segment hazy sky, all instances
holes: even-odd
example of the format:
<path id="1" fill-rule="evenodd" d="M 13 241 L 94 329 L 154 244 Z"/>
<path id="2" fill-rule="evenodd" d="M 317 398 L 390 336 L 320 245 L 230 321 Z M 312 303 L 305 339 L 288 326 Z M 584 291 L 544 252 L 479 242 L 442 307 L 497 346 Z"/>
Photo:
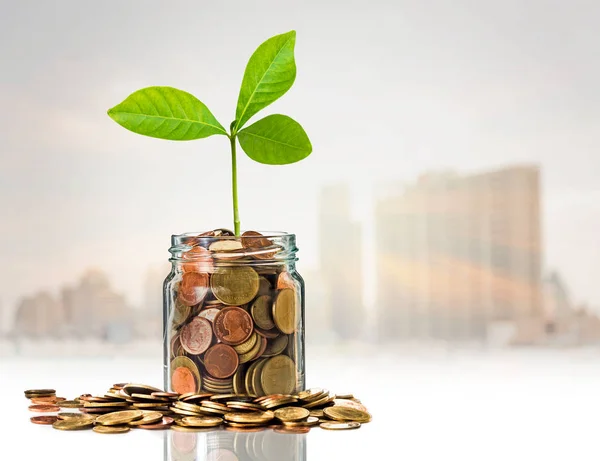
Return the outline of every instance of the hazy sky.
<path id="1" fill-rule="evenodd" d="M 594 0 L 414 1 L 249 1 L 219 2 L 187 1 L 0 1 L 0 258 L 0 303 L 10 308 L 18 296 L 72 281 L 86 268 L 93 265 L 108 270 L 115 285 L 136 301 L 140 296 L 142 274 L 148 266 L 168 259 L 169 234 L 231 225 L 228 140 L 220 136 L 181 144 L 137 136 L 119 127 L 106 116 L 107 109 L 141 86 L 172 85 L 196 94 L 226 127 L 233 118 L 239 86 L 247 59 L 260 42 L 274 34 L 296 28 L 298 77 L 292 90 L 264 113 L 286 113 L 302 123 L 315 146 L 312 156 L 299 164 L 278 168 L 255 164 L 241 153 L 239 172 L 242 227 L 248 229 L 276 229 L 297 232 L 304 268 L 316 266 L 316 198 L 320 185 L 342 181 L 352 183 L 357 200 L 356 215 L 366 221 L 371 192 L 380 182 L 412 180 L 427 169 L 451 168 L 462 172 L 477 171 L 517 162 L 538 163 L 542 165 L 545 257 L 546 267 L 559 267 L 576 299 L 600 304 L 600 252 L 597 241 L 600 230 L 600 91 L 599 1 Z"/>

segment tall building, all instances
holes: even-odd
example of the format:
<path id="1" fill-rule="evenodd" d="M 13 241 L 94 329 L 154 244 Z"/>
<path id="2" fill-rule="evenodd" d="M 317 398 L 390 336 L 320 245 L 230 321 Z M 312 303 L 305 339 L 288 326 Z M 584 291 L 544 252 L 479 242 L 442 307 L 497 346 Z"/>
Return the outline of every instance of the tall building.
<path id="1" fill-rule="evenodd" d="M 515 325 L 517 333 L 513 341 L 531 342 L 543 329 L 540 281 L 541 273 L 540 191 L 539 168 L 535 166 L 515 166 L 465 177 L 451 173 L 426 174 L 399 195 L 378 200 L 375 208 L 378 328 L 379 337 L 383 341 L 410 339 L 485 340 L 489 326 L 495 322 L 509 322 Z"/>
<path id="2" fill-rule="evenodd" d="M 35 295 L 23 298 L 18 304 L 15 318 L 14 331 L 15 335 L 36 338 L 45 338 L 55 336 L 60 336 L 65 318 L 64 311 L 62 304 L 58 301 L 48 292 L 40 292 Z"/>
<path id="3" fill-rule="evenodd" d="M 330 324 L 337 337 L 344 340 L 351 340 L 356 339 L 364 333 L 365 318 L 362 297 L 362 246 L 360 225 L 351 218 L 350 191 L 346 185 L 324 187 L 321 191 L 319 206 L 319 221 L 320 271 L 323 284 L 324 299 L 330 304 L 321 308 L 327 309 Z"/>
<path id="4" fill-rule="evenodd" d="M 131 338 L 132 320 L 131 311 L 127 304 L 124 296 L 113 291 L 106 275 L 98 270 L 90 270 L 84 274 L 77 285 L 70 287 L 62 288 L 62 302 L 65 309 L 67 325 L 71 328 L 71 332 L 80 337 L 93 337 L 118 342 L 126 341 Z"/>

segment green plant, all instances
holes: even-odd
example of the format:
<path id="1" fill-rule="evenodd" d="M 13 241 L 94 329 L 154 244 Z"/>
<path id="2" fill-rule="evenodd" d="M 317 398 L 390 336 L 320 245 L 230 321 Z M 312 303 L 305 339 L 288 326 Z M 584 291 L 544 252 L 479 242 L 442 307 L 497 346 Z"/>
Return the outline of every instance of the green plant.
<path id="1" fill-rule="evenodd" d="M 300 124 L 288 116 L 277 114 L 267 116 L 244 128 L 245 124 L 256 114 L 279 98 L 289 90 L 297 76 L 294 55 L 296 31 L 290 32 L 272 37 L 261 44 L 251 56 L 245 70 L 238 99 L 235 120 L 231 123 L 229 133 L 202 102 L 190 93 L 170 87 L 159 86 L 144 88 L 133 93 L 118 105 L 108 110 L 108 115 L 123 127 L 136 133 L 166 140 L 183 141 L 199 139 L 214 135 L 226 135 L 230 141 L 232 168 L 232 192 L 235 235 L 240 235 L 240 224 L 238 206 L 236 140 L 251 159 L 264 164 L 277 165 L 293 163 L 306 158 L 312 151 L 310 140 Z"/>

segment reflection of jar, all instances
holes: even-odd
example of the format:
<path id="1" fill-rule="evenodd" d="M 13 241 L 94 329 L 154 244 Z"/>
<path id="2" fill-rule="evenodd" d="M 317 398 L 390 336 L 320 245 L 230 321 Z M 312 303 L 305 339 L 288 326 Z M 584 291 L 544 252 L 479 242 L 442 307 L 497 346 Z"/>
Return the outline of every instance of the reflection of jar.
<path id="1" fill-rule="evenodd" d="M 282 461 L 307 461 L 307 445 L 306 434 L 283 434 L 267 429 L 259 432 L 231 432 L 227 430 L 209 430 L 205 432 L 187 432 L 165 431 L 164 435 L 165 439 L 164 461 Z"/>
<path id="2" fill-rule="evenodd" d="M 272 394 L 292 394 L 304 389 L 304 282 L 295 269 L 296 253 L 295 236 L 291 234 L 246 232 L 240 237 L 234 237 L 230 231 L 218 230 L 199 234 L 172 235 L 171 255 L 172 269 L 164 283 L 164 370 L 165 388 L 179 393 L 198 392 L 249 394 L 258 396 Z"/>

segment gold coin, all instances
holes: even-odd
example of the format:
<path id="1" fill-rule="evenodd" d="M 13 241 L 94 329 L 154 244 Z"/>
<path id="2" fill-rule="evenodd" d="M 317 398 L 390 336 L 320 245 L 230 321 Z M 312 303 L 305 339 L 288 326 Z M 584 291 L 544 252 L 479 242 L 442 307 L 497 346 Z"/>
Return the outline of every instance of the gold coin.
<path id="1" fill-rule="evenodd" d="M 112 407 L 118 407 L 129 406 L 128 402 L 85 402 L 84 404 L 84 408 L 93 408 Z"/>
<path id="2" fill-rule="evenodd" d="M 203 413 L 199 411 L 195 411 L 183 410 L 176 407 L 171 407 L 171 411 L 176 414 L 178 415 L 185 416 L 197 416 Z"/>
<path id="3" fill-rule="evenodd" d="M 62 412 L 57 414 L 58 419 L 61 420 L 73 420 L 88 421 L 88 420 L 92 422 L 95 421 L 96 417 L 92 415 L 79 413 Z"/>
<path id="4" fill-rule="evenodd" d="M 179 401 L 176 402 L 172 405 L 176 408 L 187 411 L 201 412 L 202 410 L 201 406 L 195 404 Z"/>
<path id="5" fill-rule="evenodd" d="M 262 373 L 265 363 L 269 359 L 265 358 L 257 361 L 258 362 L 252 373 L 251 379 L 252 381 L 252 387 L 256 395 L 264 395 L 265 393 L 262 387 L 261 381 Z"/>
<path id="6" fill-rule="evenodd" d="M 267 360 L 263 367 L 261 375 L 261 381 L 262 389 L 265 394 L 289 394 L 295 391 L 296 385 L 296 367 L 293 361 L 288 357 L 284 355 L 278 355 Z"/>
<path id="7" fill-rule="evenodd" d="M 323 410 L 322 409 L 319 409 L 315 410 L 310 410 L 310 417 L 314 417 L 321 418 L 324 416 Z"/>
<path id="8" fill-rule="evenodd" d="M 296 403 L 297 399 L 293 397 L 289 397 L 285 398 L 281 398 L 269 400 L 267 400 L 263 402 L 262 403 L 263 408 L 268 409 L 273 409 L 287 405 L 291 403 Z"/>
<path id="9" fill-rule="evenodd" d="M 258 340 L 258 334 L 255 332 L 253 332 L 249 339 L 243 343 L 239 345 L 235 346 L 233 346 L 234 350 L 240 355 L 245 354 L 252 350 L 256 344 Z"/>
<path id="10" fill-rule="evenodd" d="M 274 417 L 273 412 L 269 411 L 263 412 L 236 412 L 228 413 L 224 415 L 225 420 L 229 422 L 248 424 L 262 424 L 271 421 Z"/>
<path id="11" fill-rule="evenodd" d="M 335 394 L 335 398 L 338 399 L 342 399 L 346 400 L 352 399 L 354 398 L 353 394 Z"/>
<path id="12" fill-rule="evenodd" d="M 299 407 L 285 407 L 275 410 L 274 416 L 283 422 L 294 422 L 303 420 L 309 417 L 310 411 L 303 408 Z"/>
<path id="13" fill-rule="evenodd" d="M 237 370 L 233 377 L 233 388 L 235 393 L 244 394 L 247 392 L 244 384 L 245 370 L 245 366 L 240 365 Z"/>
<path id="14" fill-rule="evenodd" d="M 143 418 L 143 412 L 140 410 L 128 410 L 124 411 L 119 411 L 106 414 L 96 417 L 96 423 L 102 425 L 111 425 L 109 426 L 127 424 L 133 421 Z"/>
<path id="15" fill-rule="evenodd" d="M 207 416 L 202 417 L 185 417 L 181 419 L 178 423 L 184 426 L 191 427 L 215 427 L 220 425 L 223 423 L 223 419 L 219 417 Z"/>
<path id="16" fill-rule="evenodd" d="M 108 434 L 116 434 L 125 433 L 129 431 L 131 429 L 127 426 L 94 426 L 93 431 L 97 433 Z"/>
<path id="17" fill-rule="evenodd" d="M 258 335 L 254 334 L 256 336 L 257 340 L 252 349 L 246 353 L 239 356 L 239 363 L 241 364 L 246 363 L 250 361 L 256 357 L 259 352 L 262 345 L 262 340 L 259 340 Z"/>
<path id="18" fill-rule="evenodd" d="M 287 334 L 292 334 L 296 329 L 297 322 L 296 305 L 296 296 L 294 290 L 287 288 L 279 291 L 279 292 L 273 304 L 272 310 L 274 323 L 281 332 Z"/>
<path id="19" fill-rule="evenodd" d="M 320 425 L 321 428 L 329 430 L 340 430 L 357 429 L 362 425 L 358 422 L 322 422 Z"/>
<path id="20" fill-rule="evenodd" d="M 52 428 L 60 430 L 79 430 L 88 429 L 93 427 L 93 420 L 58 420 L 52 424 Z"/>
<path id="21" fill-rule="evenodd" d="M 210 282 L 213 293 L 220 301 L 231 306 L 237 306 L 248 303 L 256 296 L 259 286 L 259 277 L 255 270 L 250 267 L 244 266 L 239 267 L 220 267 L 212 276 Z"/>
<path id="22" fill-rule="evenodd" d="M 143 394 L 151 394 L 154 392 L 159 392 L 162 390 L 145 384 L 140 384 L 128 383 L 123 386 L 122 391 L 126 394 L 130 396 L 134 393 Z"/>
<path id="23" fill-rule="evenodd" d="M 334 401 L 334 396 L 329 396 L 328 394 L 324 396 L 324 397 L 304 405 L 304 408 L 310 409 L 318 407 L 324 406 Z"/>
<path id="24" fill-rule="evenodd" d="M 145 424 L 152 424 L 162 420 L 163 416 L 162 412 L 152 411 L 143 411 L 143 416 L 141 419 L 129 422 L 129 426 L 137 426 Z"/>
<path id="25" fill-rule="evenodd" d="M 307 402 L 311 402 L 320 398 L 326 393 L 328 394 L 328 391 L 320 388 L 309 388 L 311 389 L 304 390 L 298 393 L 298 398 L 303 401 Z"/>
<path id="26" fill-rule="evenodd" d="M 187 305 L 182 302 L 177 298 L 174 303 L 172 310 L 172 328 L 177 328 L 185 322 L 189 316 L 191 311 L 191 307 Z"/>
<path id="27" fill-rule="evenodd" d="M 272 301 L 270 296 L 264 295 L 256 298 L 253 303 L 251 307 L 250 312 L 254 321 L 257 326 L 266 330 L 269 330 L 275 327 L 271 311 L 272 311 Z"/>
<path id="28" fill-rule="evenodd" d="M 281 335 L 273 339 L 268 340 L 267 346 L 264 353 L 261 355 L 264 357 L 270 357 L 281 354 L 285 349 L 288 345 L 289 339 L 289 335 Z"/>
<path id="29" fill-rule="evenodd" d="M 62 408 L 82 408 L 83 404 L 77 401 L 73 400 L 64 400 L 66 401 L 61 401 L 56 404 L 57 405 Z"/>
<path id="30" fill-rule="evenodd" d="M 245 384 L 246 392 L 250 395 L 255 396 L 257 395 L 254 390 L 252 380 L 252 374 L 254 369 L 255 369 L 259 362 L 253 362 L 248 368 L 248 370 L 246 371 L 244 383 Z"/>
<path id="31" fill-rule="evenodd" d="M 285 426 L 294 427 L 308 427 L 317 425 L 321 422 L 320 421 L 318 417 L 310 416 L 305 420 L 301 421 L 282 421 L 282 422 Z"/>
<path id="32" fill-rule="evenodd" d="M 363 411 L 348 407 L 340 406 L 333 406 L 323 409 L 324 415 L 331 419 L 339 421 L 354 421 L 363 423 L 371 420 L 370 414 Z"/>

